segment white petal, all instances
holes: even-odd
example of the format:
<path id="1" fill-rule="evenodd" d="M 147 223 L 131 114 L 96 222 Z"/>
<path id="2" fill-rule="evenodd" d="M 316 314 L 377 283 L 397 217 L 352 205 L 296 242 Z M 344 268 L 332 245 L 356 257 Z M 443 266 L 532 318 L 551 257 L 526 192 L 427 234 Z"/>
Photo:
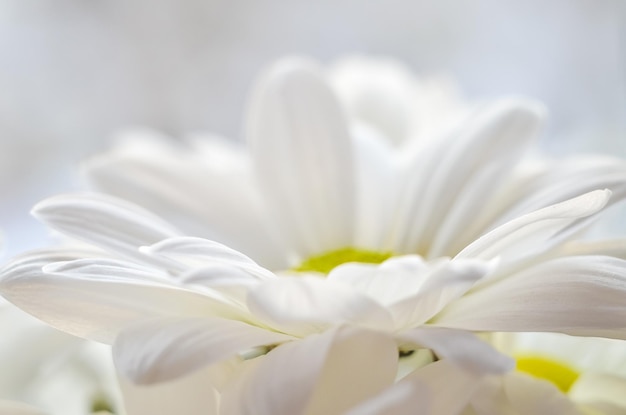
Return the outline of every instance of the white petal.
<path id="1" fill-rule="evenodd" d="M 256 347 L 272 345 L 292 340 L 293 337 L 259 328 L 237 321 L 207 317 L 205 318 L 185 319 L 175 318 L 154 320 L 129 327 L 121 332 L 114 343 L 113 352 L 116 366 L 122 374 L 138 384 L 150 384 L 172 380 Z"/>
<path id="2" fill-rule="evenodd" d="M 422 347 L 430 349 L 441 359 L 446 359 L 473 374 L 479 375 L 492 373 L 499 374 L 509 371 L 515 367 L 515 362 L 510 358 L 499 353 L 486 342 L 480 339 L 473 334 L 465 331 L 427 326 L 403 332 L 397 336 L 399 340 Z"/>
<path id="3" fill-rule="evenodd" d="M 341 284 L 315 277 L 303 277 L 296 278 L 287 277 L 262 283 L 249 293 L 248 306 L 251 313 L 273 328 L 298 336 L 304 336 L 308 334 L 322 331 L 330 327 L 342 324 L 354 324 L 366 327 L 379 328 L 385 330 L 393 330 L 391 317 L 385 309 L 373 300 Z"/>
<path id="4" fill-rule="evenodd" d="M 204 316 L 211 315 L 240 317 L 243 312 L 217 299 L 181 288 L 147 279 L 143 270 L 126 269 L 124 273 L 108 276 L 93 271 L 93 267 L 86 265 L 84 275 L 81 271 L 81 267 L 64 264 L 53 266 L 49 269 L 67 270 L 67 273 L 46 273 L 41 270 L 42 262 L 41 254 L 36 253 L 29 257 L 27 256 L 3 270 L 0 282 L 0 292 L 10 301 L 22 309 L 56 328 L 78 336 L 111 344 L 118 331 L 127 325 L 144 319 L 162 316 Z M 50 257 L 52 261 L 59 257 Z M 110 260 L 106 260 L 105 264 L 110 264 Z"/>
<path id="5" fill-rule="evenodd" d="M 397 347 L 391 336 L 382 333 L 343 327 L 326 332 L 321 335 L 313 335 L 303 340 L 284 344 L 276 348 L 265 356 L 255 359 L 256 363 L 231 389 L 223 394 L 222 407 L 223 413 L 243 415 L 274 415 L 278 414 L 309 415 L 339 415 L 369 397 L 374 396 L 393 383 L 397 366 Z"/>
<path id="6" fill-rule="evenodd" d="M 330 281 L 336 281 L 347 284 L 391 310 L 397 329 L 413 327 L 426 322 L 451 301 L 461 296 L 489 271 L 490 267 L 488 263 L 472 260 L 457 260 L 453 261 L 443 258 L 426 263 L 419 256 L 405 256 L 392 258 L 379 265 L 363 264 L 344 264 L 334 269 L 326 278 Z"/>
<path id="7" fill-rule="evenodd" d="M 119 144 L 110 151 L 86 162 L 83 171 L 97 189 L 144 206 L 179 227 L 185 234 L 219 240 L 251 255 L 266 265 L 281 269 L 287 265 L 271 232 L 274 227 L 264 213 L 261 197 L 253 180 L 248 156 L 241 145 L 237 146 L 234 141 L 210 137 L 196 138 L 190 146 L 171 139 L 133 131 L 122 133 Z"/>
<path id="8" fill-rule="evenodd" d="M 220 243 L 200 238 L 188 237 L 178 237 L 165 240 L 149 247 L 143 247 L 140 251 L 151 257 L 164 260 L 164 264 L 173 264 L 181 269 L 209 266 L 220 264 L 233 268 L 237 268 L 243 270 L 250 275 L 251 278 L 271 278 L 275 276 L 272 273 L 256 264 L 253 260 L 241 253 Z"/>
<path id="9" fill-rule="evenodd" d="M 352 132 L 354 139 L 355 158 L 357 171 L 356 177 L 357 195 L 355 222 L 356 222 L 355 230 L 354 245 L 376 251 L 392 251 L 394 247 L 390 244 L 389 231 L 393 224 L 395 207 L 397 203 L 399 178 L 398 163 L 392 148 L 380 137 L 365 128 L 353 127 Z"/>
<path id="10" fill-rule="evenodd" d="M 295 60 L 285 60 L 275 65 L 260 83 L 253 98 L 247 125 L 247 137 L 253 156 L 253 163 L 262 190 L 288 244 L 302 257 L 350 245 L 353 227 L 354 185 L 352 151 L 346 123 L 335 98 L 316 67 L 308 63 Z"/>
<path id="11" fill-rule="evenodd" d="M 564 202 L 541 209 L 513 220 L 499 227 L 478 239 L 458 254 L 456 258 L 475 258 L 488 259 L 500 257 L 504 260 L 511 260 L 532 255 L 534 253 L 544 251 L 573 233 L 586 223 L 585 219 L 601 210 L 610 198 L 611 192 L 607 190 L 597 190 Z"/>
<path id="12" fill-rule="evenodd" d="M 352 56 L 347 58 L 343 58 L 330 67 L 330 79 L 351 117 L 367 124 L 370 128 L 374 128 L 392 143 L 399 144 L 407 138 L 411 124 L 415 116 L 414 110 L 416 96 L 420 93 L 415 79 L 409 69 L 399 62 L 389 59 L 369 59 L 359 56 Z"/>
<path id="13" fill-rule="evenodd" d="M 615 257 L 623 259 L 626 259 L 626 239 L 615 239 L 613 240 L 589 241 L 572 241 L 562 248 L 562 253 L 565 255 L 601 255 Z"/>
<path id="14" fill-rule="evenodd" d="M 476 413 L 483 415 L 522 414 L 543 414 L 582 415 L 566 395 L 551 383 L 544 380 L 534 378 L 525 374 L 517 372 L 512 372 L 503 377 L 485 379 L 472 400 L 472 406 Z"/>
<path id="15" fill-rule="evenodd" d="M 555 386 L 548 382 L 538 380 L 526 375 L 513 372 L 505 377 L 504 383 L 505 393 L 509 400 L 512 406 L 518 413 L 525 414 L 548 414 L 581 415 L 573 402 L 565 395 L 560 392 Z"/>
<path id="16" fill-rule="evenodd" d="M 388 307 L 419 292 L 430 272 L 436 265 L 428 264 L 420 257 L 415 255 L 408 256 L 393 257 L 380 264 L 352 263 L 343 264 L 333 269 L 327 276 L 327 280 L 343 283 L 374 299 L 381 304 Z"/>
<path id="17" fill-rule="evenodd" d="M 125 411 L 130 415 L 170 415 L 174 414 L 197 415 L 217 414 L 219 406 L 219 396 L 214 386 L 215 374 L 207 370 L 202 370 L 188 376 L 169 382 L 153 385 L 136 385 L 122 377 L 118 378 L 124 400 Z"/>
<path id="18" fill-rule="evenodd" d="M 438 325 L 476 331 L 540 331 L 559 332 L 573 335 L 606 337 L 626 339 L 626 261 L 616 258 L 597 256 L 579 256 L 552 260 L 524 270 L 476 290 L 458 300 L 442 311 L 433 321 Z"/>
<path id="19" fill-rule="evenodd" d="M 426 253 L 433 249 L 433 256 L 440 256 L 449 244 L 453 243 L 456 234 L 477 214 L 486 200 L 497 188 L 497 180 L 501 180 L 521 156 L 525 147 L 536 134 L 543 110 L 534 103 L 521 100 L 508 100 L 495 103 L 474 117 L 468 118 L 470 125 L 460 124 L 460 128 L 444 139 L 433 141 L 430 148 L 423 149 L 412 163 L 407 174 L 408 179 L 404 202 L 401 202 L 396 225 L 397 239 L 396 250 L 400 252 L 415 252 Z M 487 181 L 487 172 L 492 175 L 492 182 Z"/>
<path id="20" fill-rule="evenodd" d="M 33 214 L 44 223 L 68 236 L 73 237 L 111 251 L 119 253 L 132 258 L 144 260 L 137 250 L 140 246 L 149 245 L 178 234 L 176 230 L 155 215 L 140 207 L 116 198 L 99 194 L 58 195 L 40 202 L 33 210 Z"/>
<path id="21" fill-rule="evenodd" d="M 495 264 L 472 260 L 441 260 L 437 266 L 432 268 L 425 277 L 425 281 L 418 292 L 401 300 L 389 306 L 397 327 L 415 327 L 426 322 L 438 313 L 451 302 L 465 294 L 475 283 L 488 274 Z"/>
<path id="22" fill-rule="evenodd" d="M 588 156 L 556 161 L 550 160 L 541 172 L 534 175 L 522 186 L 510 190 L 516 194 L 508 194 L 505 198 L 515 202 L 504 212 L 502 217 L 498 219 L 501 223 L 541 208 L 565 201 L 597 189 L 610 189 L 613 195 L 606 205 L 609 206 L 623 200 L 626 195 L 626 163 L 622 160 L 607 157 Z"/>
<path id="23" fill-rule="evenodd" d="M 74 260 L 53 262 L 42 266 L 42 271 L 47 274 L 63 274 L 69 276 L 74 276 L 85 279 L 113 281 L 120 281 L 138 282 L 143 281 L 147 282 L 162 283 L 167 285 L 171 285 L 169 275 L 164 271 L 146 267 L 140 265 L 132 262 L 107 258 L 81 258 Z"/>
<path id="24" fill-rule="evenodd" d="M 626 411 L 626 396 L 624 392 L 626 389 L 626 378 L 613 375 L 608 375 L 599 373 L 585 372 L 576 380 L 568 394 L 573 400 L 579 403 L 585 403 L 589 404 L 598 403 L 608 403 L 621 408 L 624 411 Z"/>
<path id="25" fill-rule="evenodd" d="M 452 161 L 450 174 L 461 183 L 456 191 L 448 185 L 443 189 L 456 196 L 442 223 L 429 231 L 428 235 L 434 235 L 428 256 L 435 257 L 460 251 L 466 245 L 462 236 L 467 227 L 481 212 L 485 204 L 501 185 L 505 185 L 508 174 L 523 155 L 525 150 L 534 140 L 543 121 L 545 110 L 539 103 L 520 101 L 503 101 L 500 108 L 493 109 L 492 119 L 471 141 L 471 146 L 475 148 L 467 152 L 461 152 L 458 160 Z"/>
<path id="26" fill-rule="evenodd" d="M 446 361 L 438 361 L 416 370 L 378 395 L 349 411 L 346 415 L 409 415 L 420 414 L 437 415 L 444 414 L 455 415 L 460 414 L 462 409 L 466 406 L 479 384 L 479 378 L 475 377 Z"/>

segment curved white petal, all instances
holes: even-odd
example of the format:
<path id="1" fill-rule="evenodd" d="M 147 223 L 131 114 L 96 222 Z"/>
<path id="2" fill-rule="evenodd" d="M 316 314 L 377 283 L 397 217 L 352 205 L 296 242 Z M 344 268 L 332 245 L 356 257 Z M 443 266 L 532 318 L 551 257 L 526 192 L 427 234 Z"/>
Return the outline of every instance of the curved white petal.
<path id="1" fill-rule="evenodd" d="M 558 332 L 575 335 L 605 337 L 626 339 L 626 260 L 600 256 L 576 256 L 547 261 L 476 289 L 450 305 L 434 318 L 434 324 L 476 331 L 541 331 Z"/>
<path id="2" fill-rule="evenodd" d="M 388 307 L 419 292 L 428 277 L 431 270 L 437 266 L 425 262 L 421 257 L 414 255 L 408 256 L 393 257 L 380 264 L 352 263 L 343 264 L 333 269 L 327 276 L 327 280 L 339 282 L 347 285 L 361 293 L 375 299 L 381 304 Z"/>
<path id="3" fill-rule="evenodd" d="M 205 317 L 207 318 L 174 318 L 153 320 L 128 327 L 119 334 L 113 346 L 113 354 L 116 366 L 120 373 L 138 384 L 152 384 L 172 380 L 249 350 L 261 346 L 270 346 L 295 339 L 293 337 L 252 326 L 242 322 L 217 318 Z"/>
<path id="4" fill-rule="evenodd" d="M 543 414 L 582 415 L 573 402 L 555 386 L 547 381 L 535 378 L 519 372 L 512 372 L 503 377 L 485 379 L 480 385 L 480 389 L 474 394 L 471 404 L 476 413 L 483 415 L 522 414 Z"/>
<path id="5" fill-rule="evenodd" d="M 428 326 L 406 331 L 396 336 L 400 341 L 407 342 L 413 345 L 430 349 L 441 359 L 446 359 L 473 374 L 481 375 L 488 374 L 501 374 L 511 370 L 515 367 L 515 362 L 510 358 L 497 352 L 493 347 L 473 334 L 465 331 Z"/>
<path id="6" fill-rule="evenodd" d="M 416 414 L 435 415 L 458 415 L 468 403 L 479 384 L 481 379 L 460 369 L 453 364 L 446 361 L 438 361 L 416 370 L 384 391 L 349 411 L 346 415 L 412 415 Z"/>
<path id="7" fill-rule="evenodd" d="M 444 307 L 464 294 L 478 281 L 485 277 L 496 263 L 489 263 L 473 260 L 441 260 L 439 265 L 430 270 L 418 292 L 391 305 L 390 309 L 397 327 L 415 327 L 426 322 L 440 312 Z"/>
<path id="8" fill-rule="evenodd" d="M 422 114 L 415 114 L 416 98 L 422 91 L 408 68 L 401 63 L 390 59 L 369 59 L 363 56 L 351 56 L 334 63 L 329 69 L 330 80 L 351 117 L 359 122 L 367 124 L 369 128 L 375 128 L 379 134 L 383 134 L 385 139 L 391 143 L 400 144 L 407 139 L 411 126 L 415 118 Z"/>
<path id="9" fill-rule="evenodd" d="M 179 282 L 188 288 L 203 292 L 210 296 L 215 296 L 217 292 L 221 298 L 227 298 L 229 302 L 236 304 L 243 309 L 247 308 L 246 303 L 248 292 L 261 282 L 259 278 L 254 274 L 240 268 L 219 264 L 208 266 L 193 269 L 178 276 Z"/>
<path id="10" fill-rule="evenodd" d="M 538 102 L 510 100 L 496 104 L 495 108 L 487 110 L 487 123 L 479 127 L 475 136 L 469 140 L 470 146 L 459 145 L 458 160 L 450 160 L 450 177 L 444 190 L 455 195 L 454 202 L 450 204 L 443 221 L 436 227 L 431 224 L 428 234 L 433 236 L 428 255 L 434 257 L 459 252 L 464 246 L 463 236 L 468 224 L 480 215 L 485 204 L 508 179 L 508 175 L 537 135 L 544 118 L 545 108 Z M 454 181 L 458 181 L 457 187 L 450 186 Z"/>
<path id="11" fill-rule="evenodd" d="M 252 176 L 249 157 L 242 146 L 237 146 L 234 141 L 211 137 L 196 138 L 186 145 L 174 140 L 151 133 L 133 131 L 121 133 L 120 143 L 110 151 L 84 163 L 83 172 L 97 189 L 144 206 L 176 225 L 188 235 L 217 239 L 251 255 L 266 266 L 281 269 L 288 265 L 280 255 L 281 249 L 273 236 L 272 225 L 265 214 L 262 200 Z"/>
<path id="12" fill-rule="evenodd" d="M 417 256 L 393 257 L 379 265 L 351 263 L 334 268 L 326 278 L 330 281 L 337 281 L 350 286 L 384 306 L 390 311 L 394 319 L 396 329 L 409 328 L 425 323 L 451 301 L 461 296 L 473 286 L 475 282 L 487 274 L 491 267 L 489 263 L 475 260 L 452 260 L 443 258 L 427 263 Z"/>
<path id="13" fill-rule="evenodd" d="M 2 273 L 0 281 L 0 292 L 10 301 L 22 309 L 56 328 L 77 336 L 107 343 L 111 343 L 118 331 L 130 324 L 149 318 L 161 316 L 205 316 L 209 315 L 241 317 L 242 311 L 215 298 L 161 282 L 155 282 L 145 276 L 145 271 L 130 268 L 112 276 L 107 276 L 81 261 L 83 273 L 80 266 L 70 264 L 52 265 L 48 268 L 59 272 L 49 273 L 42 271 L 42 260 L 40 252 L 20 259 L 19 264 L 10 264 Z M 105 260 L 105 264 L 110 264 L 110 260 Z M 58 259 L 52 256 L 49 260 Z M 99 260 L 93 260 L 96 265 Z"/>
<path id="14" fill-rule="evenodd" d="M 137 251 L 140 246 L 149 245 L 178 234 L 177 230 L 150 212 L 131 203 L 113 197 L 100 194 L 77 194 L 57 196 L 44 200 L 33 208 L 33 215 L 50 227 L 68 236 L 73 237 L 100 247 L 135 259 L 144 260 L 143 256 Z"/>
<path id="15" fill-rule="evenodd" d="M 472 258 L 489 259 L 497 257 L 510 261 L 531 255 L 538 252 L 545 251 L 568 236 L 585 223 L 585 219 L 601 210 L 607 203 L 611 195 L 610 190 L 597 190 L 566 201 L 539 210 L 513 220 L 484 235 L 461 251 L 455 258 Z"/>
<path id="16" fill-rule="evenodd" d="M 120 375 L 119 380 L 127 415 L 170 415 L 175 414 L 196 415 L 219 414 L 219 395 L 215 387 L 216 379 L 216 374 L 206 369 L 172 381 L 153 385 L 136 385 Z M 228 370 L 227 367 L 221 370 Z"/>
<path id="17" fill-rule="evenodd" d="M 296 278 L 287 277 L 262 283 L 249 292 L 248 299 L 248 305 L 250 312 L 266 324 L 278 330 L 297 336 L 304 336 L 312 333 L 319 332 L 344 323 L 387 330 L 393 330 L 393 322 L 387 310 L 373 300 L 343 285 L 315 277 L 303 277 Z"/>
<path id="18" fill-rule="evenodd" d="M 145 267 L 132 262 L 107 258 L 82 258 L 74 260 L 53 262 L 43 265 L 41 269 L 46 274 L 63 274 L 67 276 L 74 276 L 78 278 L 107 281 L 151 282 L 171 285 L 171 281 L 167 272 L 157 269 Z"/>
<path id="19" fill-rule="evenodd" d="M 385 252 L 393 249 L 389 236 L 389 230 L 393 226 L 394 212 L 397 201 L 399 186 L 399 170 L 395 151 L 382 138 L 366 128 L 357 126 L 352 127 L 353 143 L 355 153 L 356 173 L 356 201 L 354 246 Z"/>
<path id="20" fill-rule="evenodd" d="M 237 268 L 244 271 L 249 274 L 251 278 L 254 277 L 262 279 L 275 277 L 272 273 L 260 266 L 253 260 L 247 256 L 235 250 L 217 242 L 195 237 L 177 237 L 164 240 L 148 247 L 142 247 L 141 252 L 157 260 L 162 260 L 164 265 L 170 265 L 182 270 L 187 270 L 191 268 L 211 266 L 222 264 L 231 268 Z"/>
<path id="21" fill-rule="evenodd" d="M 230 390 L 226 390 L 222 396 L 222 411 L 229 414 L 248 415 L 271 415 L 282 414 L 305 415 L 340 415 L 364 400 L 377 394 L 393 383 L 397 366 L 397 347 L 392 337 L 383 333 L 346 327 L 340 327 L 318 335 L 312 335 L 303 340 L 284 344 L 276 348 L 266 355 L 256 359 L 256 364 L 240 377 Z"/>
<path id="22" fill-rule="evenodd" d="M 568 392 L 570 398 L 578 403 L 592 404 L 595 403 L 606 403 L 619 407 L 626 412 L 626 377 L 589 372 L 584 372 L 579 377 Z"/>
<path id="23" fill-rule="evenodd" d="M 350 245 L 353 231 L 354 197 L 354 176 L 351 144 L 346 123 L 336 100 L 317 67 L 307 62 L 292 59 L 278 62 L 260 82 L 253 97 L 247 124 L 247 137 L 252 154 L 254 167 L 262 191 L 286 241 L 302 258 L 332 249 Z"/>
<path id="24" fill-rule="evenodd" d="M 587 241 L 573 241 L 564 246 L 561 252 L 564 255 L 601 255 L 615 257 L 623 259 L 626 259 L 626 239 L 613 239 L 611 240 Z"/>
<path id="25" fill-rule="evenodd" d="M 522 100 L 502 100 L 484 109 L 474 117 L 468 118 L 469 124 L 463 123 L 446 138 L 432 142 L 430 146 L 419 152 L 408 168 L 405 198 L 401 203 L 396 224 L 397 241 L 396 250 L 400 252 L 418 252 L 438 257 L 454 244 L 456 236 L 477 213 L 491 194 L 497 189 L 498 181 L 503 180 L 510 169 L 521 156 L 525 148 L 536 134 L 541 121 L 543 109 L 535 103 Z"/>
<path id="26" fill-rule="evenodd" d="M 565 201 L 597 189 L 610 189 L 613 197 L 608 201 L 607 206 L 620 202 L 626 195 L 626 163 L 622 160 L 609 157 L 587 156 L 560 160 L 550 160 L 546 162 L 544 167 L 531 177 L 522 185 L 509 187 L 504 198 L 512 204 L 503 211 L 501 217 L 491 220 L 502 223 L 536 210 Z"/>

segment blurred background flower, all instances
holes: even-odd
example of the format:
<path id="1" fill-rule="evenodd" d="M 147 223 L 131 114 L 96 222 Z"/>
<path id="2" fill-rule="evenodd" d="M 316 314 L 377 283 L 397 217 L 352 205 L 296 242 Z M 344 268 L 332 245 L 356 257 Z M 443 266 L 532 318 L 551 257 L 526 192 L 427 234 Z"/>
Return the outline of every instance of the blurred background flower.
<path id="1" fill-rule="evenodd" d="M 106 146 L 107 140 L 121 128 L 137 125 L 152 127 L 176 137 L 194 131 L 210 131 L 238 138 L 246 92 L 259 70 L 277 57 L 295 53 L 309 55 L 325 63 L 353 53 L 393 56 L 408 64 L 411 69 L 422 75 L 441 74 L 454 77 L 468 98 L 523 94 L 543 100 L 551 111 L 550 124 L 541 144 L 548 153 L 559 154 L 591 150 L 626 156 L 626 4 L 619 0 L 526 0 L 424 1 L 390 0 L 364 4 L 355 0 L 318 2 L 160 0 L 58 1 L 6 0 L 0 4 L 0 191 L 0 227 L 5 229 L 8 254 L 44 244 L 45 231 L 27 215 L 31 206 L 46 195 L 78 187 L 73 168 L 78 160 Z"/>

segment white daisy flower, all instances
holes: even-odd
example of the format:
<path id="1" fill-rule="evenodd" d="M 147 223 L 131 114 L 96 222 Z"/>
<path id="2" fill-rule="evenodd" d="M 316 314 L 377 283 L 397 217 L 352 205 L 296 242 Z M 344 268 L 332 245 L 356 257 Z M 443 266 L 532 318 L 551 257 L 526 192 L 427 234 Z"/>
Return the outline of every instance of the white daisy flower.
<path id="1" fill-rule="evenodd" d="M 434 366 L 443 373 L 453 373 L 469 392 L 476 383 L 475 377 L 509 370 L 512 362 L 464 330 L 451 330 L 430 321 L 449 303 L 460 297 L 490 270 L 490 263 L 470 259 L 425 261 L 416 255 L 392 258 L 380 264 L 344 264 L 326 275 L 296 270 L 278 275 L 259 266 L 248 257 L 222 245 L 201 238 L 173 237 L 174 231 L 149 213 L 127 203 L 97 195 L 61 196 L 43 202 L 36 209 L 36 215 L 57 230 L 107 249 L 109 257 L 68 250 L 28 254 L 13 261 L 3 272 L 2 291 L 6 298 L 55 327 L 81 337 L 112 344 L 117 368 L 138 385 L 172 381 L 208 366 L 228 378 L 222 371 L 237 362 L 248 369 L 228 380 L 207 382 L 215 385 L 221 397 L 194 408 L 206 412 L 208 407 L 227 413 L 264 413 L 341 414 L 393 385 L 399 370 L 399 356 L 404 367 L 416 364 L 410 357 L 423 349 L 432 350 L 442 362 Z M 403 375 L 402 386 L 427 383 L 420 372 Z M 284 398 L 284 387 L 295 382 L 298 393 Z M 265 396 L 262 403 L 253 396 Z M 464 373 L 447 363 L 458 365 Z"/>
<path id="2" fill-rule="evenodd" d="M 110 255 L 66 250 L 33 253 L 14 260 L 3 272 L 1 289 L 6 298 L 49 324 L 78 336 L 113 344 L 118 369 L 136 383 L 168 382 L 213 363 L 223 381 L 210 380 L 218 388 L 224 413 L 322 413 L 341 413 L 383 392 L 381 398 L 367 407 L 398 403 L 384 398 L 407 386 L 429 384 L 418 369 L 394 385 L 398 370 L 398 357 L 426 347 L 444 362 L 453 362 L 474 376 L 509 371 L 509 363 L 464 330 L 493 331 L 505 326 L 515 330 L 543 330 L 623 337 L 626 306 L 623 302 L 626 260 L 603 256 L 558 257 L 538 262 L 503 276 L 491 277 L 489 266 L 474 259 L 440 259 L 428 262 L 416 256 L 403 256 L 389 259 L 381 264 L 347 264 L 334 268 L 328 275 L 295 270 L 278 276 L 256 264 L 250 258 L 214 242 L 198 238 L 175 237 L 177 231 L 144 210 L 112 198 L 96 195 L 60 196 L 42 202 L 34 212 L 50 226 L 66 234 L 106 249 Z M 528 228 L 549 229 L 539 225 L 548 218 L 550 235 L 601 209 L 609 196 L 607 191 L 597 191 L 512 221 L 469 246 L 486 258 L 499 246 L 514 250 L 538 239 Z M 272 350 L 260 360 L 252 359 L 247 370 L 237 376 L 223 374 L 232 362 Z M 280 399 L 283 386 L 297 380 L 302 390 L 292 399 Z M 480 383 L 471 376 L 454 375 L 468 392 Z M 328 381 L 343 398 L 329 399 Z M 254 396 L 267 396 L 264 409 Z M 351 392 L 338 385 L 360 385 Z M 583 309 L 587 318 L 582 320 L 575 316 Z M 366 356 L 378 356 L 374 363 Z M 404 399 L 416 399 L 408 393 Z"/>
<path id="3" fill-rule="evenodd" d="M 170 381 L 208 364 L 217 395 L 202 391 L 208 407 L 219 404 L 226 413 L 404 413 L 398 405 L 426 396 L 432 413 L 455 413 L 470 395 L 443 400 L 440 394 L 412 393 L 445 386 L 469 394 L 479 385 L 474 376 L 508 369 L 507 362 L 466 331 L 554 331 L 579 335 L 624 338 L 626 261 L 601 245 L 572 246 L 567 243 L 609 205 L 625 197 L 626 167 L 613 159 L 585 159 L 531 167 L 519 160 L 537 130 L 542 110 L 525 100 L 508 100 L 477 109 L 463 121 L 447 126 L 435 136 L 391 146 L 378 129 L 358 126 L 350 132 L 339 105 L 320 72 L 312 65 L 290 61 L 279 64 L 264 77 L 253 99 L 247 126 L 250 154 L 219 141 L 195 142 L 197 153 L 170 144 L 132 145 L 92 163 L 91 174 L 105 189 L 143 203 L 187 230 L 182 232 L 132 204 L 96 195 L 57 197 L 40 204 L 35 214 L 56 230 L 104 249 L 108 256 L 63 250 L 17 258 L 4 270 L 1 291 L 11 301 L 54 326 L 80 336 L 114 344 L 118 368 L 137 383 Z M 398 374 L 398 355 L 429 348 L 441 359 L 393 382 Z M 184 234 L 218 237 L 254 259 L 204 239 L 179 237 Z M 255 350 L 264 357 L 240 361 Z"/>

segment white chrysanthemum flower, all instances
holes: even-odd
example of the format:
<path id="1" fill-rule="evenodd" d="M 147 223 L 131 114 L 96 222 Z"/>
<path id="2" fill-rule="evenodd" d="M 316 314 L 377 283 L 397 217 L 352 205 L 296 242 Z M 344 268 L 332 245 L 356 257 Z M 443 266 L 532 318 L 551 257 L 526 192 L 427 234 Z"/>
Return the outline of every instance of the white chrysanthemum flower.
<path id="1" fill-rule="evenodd" d="M 138 207 L 96 195 L 54 198 L 41 204 L 35 213 L 53 228 L 104 249 L 110 256 L 62 250 L 18 258 L 3 271 L 2 292 L 13 302 L 52 325 L 81 336 L 113 343 L 119 368 L 138 383 L 173 379 L 204 365 L 212 367 L 208 382 L 218 388 L 221 398 L 205 391 L 206 407 L 217 404 L 236 413 L 342 413 L 351 408 L 355 414 L 386 413 L 425 395 L 412 392 L 446 387 L 459 399 L 442 402 L 440 393 L 429 394 L 432 413 L 455 413 L 449 405 L 462 405 L 479 382 L 463 374 L 503 370 L 507 365 L 466 331 L 552 331 L 589 336 L 626 337 L 624 297 L 626 276 L 623 243 L 572 245 L 568 242 L 607 206 L 623 198 L 626 191 L 626 166 L 613 159 L 588 159 L 530 166 L 519 161 L 538 128 L 542 109 L 524 100 L 507 100 L 473 110 L 471 114 L 419 139 L 392 144 L 384 136 L 390 127 L 374 128 L 376 117 L 348 128 L 339 104 L 317 68 L 294 61 L 280 63 L 262 80 L 253 100 L 247 127 L 250 153 L 218 140 L 194 142 L 194 151 L 163 142 L 140 140 L 90 164 L 92 177 L 106 190 L 142 203 L 186 230 L 180 232 Z M 415 348 L 433 349 L 442 360 L 415 371 L 393 384 L 398 371 L 398 354 L 409 353 Z M 179 238 L 183 234 L 217 237 L 255 259 L 202 239 Z M 253 350 L 264 354 L 262 358 L 240 361 L 232 356 Z M 283 391 L 294 384 L 292 395 Z"/>
<path id="2" fill-rule="evenodd" d="M 471 259 L 425 261 L 416 255 L 392 258 L 380 264 L 346 264 L 332 270 L 328 275 L 294 270 L 278 276 L 261 267 L 247 257 L 220 244 L 199 238 L 179 237 L 167 238 L 175 232 L 161 221 L 135 206 L 94 195 L 70 197 L 61 196 L 44 202 L 35 210 L 38 217 L 66 235 L 83 239 L 127 260 L 69 250 L 29 254 L 12 262 L 3 272 L 2 293 L 11 301 L 48 323 L 78 336 L 112 344 L 118 370 L 139 385 L 171 381 L 210 365 L 228 365 L 264 355 L 263 359 L 252 359 L 248 369 L 224 382 L 213 381 L 221 396 L 212 403 L 225 413 L 266 413 L 341 414 L 393 385 L 399 370 L 398 359 L 408 358 L 405 366 L 412 366 L 410 357 L 421 349 L 432 350 L 442 363 L 434 366 L 447 374 L 452 370 L 447 361 L 456 365 L 468 374 L 451 373 L 470 390 L 476 383 L 475 376 L 509 371 L 512 362 L 497 353 L 485 343 L 463 330 L 452 330 L 433 322 L 439 312 L 466 292 L 489 272 L 489 263 Z M 403 375 L 402 385 L 427 383 L 420 371 Z M 288 398 L 282 396 L 285 385 L 296 382 L 298 393 Z M 262 403 L 253 396 L 265 396 Z M 207 412 L 206 405 L 196 409 Z"/>
<path id="3" fill-rule="evenodd" d="M 491 341 L 503 352 L 517 359 L 517 370 L 500 377 L 491 377 L 484 380 L 464 415 L 475 415 L 497 413 L 519 413 L 589 415 L 614 415 L 626 413 L 626 343 L 621 340 L 575 337 L 552 333 L 498 333 L 491 336 Z"/>
<path id="4" fill-rule="evenodd" d="M 37 216 L 56 230 L 105 249 L 109 254 L 64 249 L 27 254 L 12 261 L 4 270 L 0 288 L 7 299 L 50 324 L 73 334 L 113 345 L 117 368 L 136 383 L 169 382 L 208 366 L 212 373 L 202 374 L 204 402 L 192 404 L 191 413 L 221 410 L 225 413 L 267 413 L 340 414 L 352 408 L 356 413 L 383 414 L 400 402 L 409 406 L 433 389 L 466 391 L 451 403 L 430 397 L 433 409 L 448 405 L 463 406 L 480 383 L 476 377 L 510 370 L 509 362 L 465 330 L 542 330 L 624 337 L 626 260 L 602 256 L 561 257 L 540 261 L 494 279 L 488 264 L 475 259 L 439 259 L 427 262 L 416 256 L 393 257 L 379 265 L 351 263 L 335 267 L 327 274 L 293 270 L 277 276 L 242 254 L 206 239 L 175 236 L 176 230 L 141 208 L 103 195 L 58 196 L 43 202 L 34 210 Z M 551 218 L 550 234 L 568 227 L 577 218 L 597 212 L 607 202 L 608 192 L 599 190 L 508 223 L 470 245 L 471 251 L 487 260 L 506 249 L 523 248 L 548 228 L 540 226 L 542 219 Z M 399 371 L 398 357 L 418 353 L 427 348 L 441 361 L 413 371 L 394 384 Z M 295 383 L 299 393 L 284 397 L 284 387 Z M 217 389 L 214 394 L 205 393 L 210 384 Z M 445 377 L 456 379 L 446 387 Z M 577 317 L 584 310 L 586 319 Z"/>

